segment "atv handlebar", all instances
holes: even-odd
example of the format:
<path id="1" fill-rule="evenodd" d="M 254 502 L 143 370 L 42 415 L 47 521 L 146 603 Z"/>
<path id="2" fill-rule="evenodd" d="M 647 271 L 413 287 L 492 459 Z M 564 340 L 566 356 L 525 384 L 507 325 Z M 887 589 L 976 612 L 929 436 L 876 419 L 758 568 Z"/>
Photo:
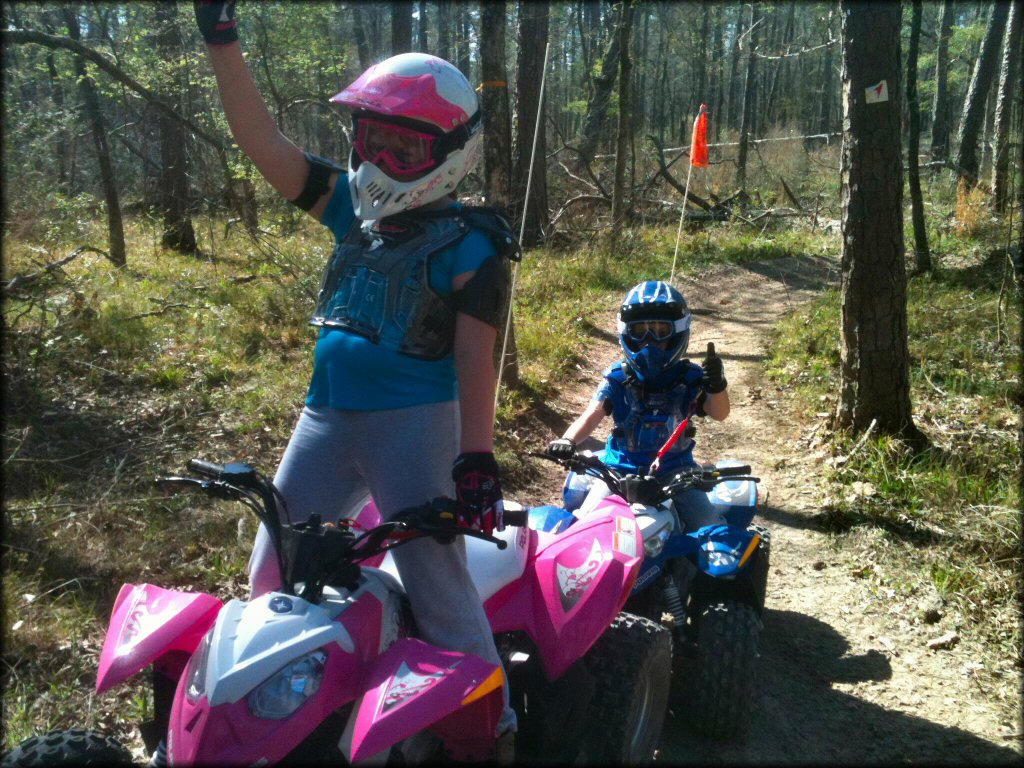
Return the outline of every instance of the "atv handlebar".
<path id="1" fill-rule="evenodd" d="M 674 494 L 691 488 L 709 492 L 717 484 L 732 480 L 748 480 L 759 482 L 761 478 L 750 476 L 751 469 L 749 465 L 716 468 L 712 470 L 701 468 L 684 470 L 669 478 L 667 482 L 655 476 L 624 472 L 606 464 L 595 456 L 578 453 L 567 459 L 554 456 L 547 452 L 535 452 L 530 455 L 556 462 L 579 474 L 586 474 L 604 481 L 613 492 L 631 503 L 654 505 L 671 498 Z"/>
<path id="2" fill-rule="evenodd" d="M 203 478 L 174 476 L 158 478 L 157 483 L 163 485 L 183 485 L 196 488 L 214 498 L 237 500 L 252 508 L 269 529 L 280 528 L 280 519 L 278 515 L 278 501 L 283 507 L 283 499 L 273 483 L 246 463 L 234 462 L 223 465 L 192 457 L 186 464 L 187 468 Z M 453 535 L 471 536 L 494 543 L 499 549 L 505 549 L 508 543 L 474 529 L 458 527 L 450 522 L 458 517 L 458 504 L 454 499 L 438 498 L 431 502 L 403 510 L 395 514 L 390 522 L 403 523 L 401 528 L 390 528 L 389 522 L 377 527 L 406 534 L 418 532 L 422 535 L 433 535 L 449 538 Z M 524 510 L 503 510 L 503 524 L 522 527 L 528 524 L 528 513 Z M 401 541 L 416 537 L 408 535 L 400 536 Z"/>
<path id="3" fill-rule="evenodd" d="M 187 462 L 187 468 L 200 477 L 176 476 L 157 478 L 157 484 L 165 486 L 183 486 L 199 490 L 211 497 L 238 501 L 251 509 L 265 525 L 273 543 L 283 581 L 282 590 L 296 595 L 299 584 L 303 584 L 300 596 L 314 602 L 319 600 L 326 585 L 339 585 L 355 588 L 359 575 L 359 563 L 417 538 L 432 536 L 443 542 L 452 542 L 455 536 L 468 536 L 483 539 L 505 550 L 508 542 L 476 530 L 457 526 L 459 507 L 455 500 L 443 498 L 403 510 L 386 522 L 360 533 L 354 530 L 353 521 L 347 519 L 334 523 L 323 523 L 321 515 L 313 514 L 304 522 L 293 522 L 287 514 L 285 500 L 270 480 L 245 463 L 237 462 L 222 465 L 194 458 Z M 510 510 L 503 517 L 505 524 L 526 526 L 528 517 L 525 511 Z"/>

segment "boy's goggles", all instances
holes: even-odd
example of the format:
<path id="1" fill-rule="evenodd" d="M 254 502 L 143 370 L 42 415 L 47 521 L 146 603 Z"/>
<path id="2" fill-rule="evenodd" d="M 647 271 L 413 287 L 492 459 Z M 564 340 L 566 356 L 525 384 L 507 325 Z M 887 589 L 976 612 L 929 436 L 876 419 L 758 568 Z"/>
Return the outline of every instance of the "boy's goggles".
<path id="1" fill-rule="evenodd" d="M 354 149 L 362 161 L 373 163 L 398 180 L 409 179 L 418 175 L 436 165 L 435 150 L 439 137 L 420 130 L 373 118 L 360 116 L 354 120 L 355 128 Z"/>
<path id="2" fill-rule="evenodd" d="M 639 320 L 626 323 L 625 334 L 629 340 L 640 342 L 650 337 L 657 341 L 665 341 L 675 333 L 675 324 L 669 320 Z"/>

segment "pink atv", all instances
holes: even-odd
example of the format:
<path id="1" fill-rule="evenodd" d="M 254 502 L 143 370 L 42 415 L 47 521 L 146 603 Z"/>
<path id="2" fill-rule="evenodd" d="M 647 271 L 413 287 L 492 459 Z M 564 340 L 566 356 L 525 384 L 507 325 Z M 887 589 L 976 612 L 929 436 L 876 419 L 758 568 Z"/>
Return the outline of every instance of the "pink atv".
<path id="1" fill-rule="evenodd" d="M 139 726 L 155 765 L 260 765 L 279 762 L 413 765 L 445 757 L 458 761 L 493 760 L 496 727 L 504 705 L 504 670 L 473 655 L 444 650 L 420 640 L 389 550 L 418 537 L 466 535 L 467 557 L 508 675 L 509 697 L 520 719 L 515 748 L 517 761 L 636 764 L 653 758 L 667 706 L 671 659 L 671 635 L 656 623 L 620 611 L 639 573 L 643 544 L 631 509 L 615 497 L 608 498 L 604 511 L 558 535 L 529 529 L 525 511 L 509 503 L 505 530 L 493 537 L 444 524 L 454 502 L 441 499 L 406 511 L 384 524 L 372 502 L 343 525 L 322 524 L 317 515 L 302 523 L 280 523 L 277 490 L 246 464 L 216 465 L 193 459 L 188 468 L 201 477 L 165 477 L 163 485 L 195 487 L 214 497 L 238 500 L 255 511 L 268 527 L 279 555 L 284 587 L 246 602 L 140 584 L 124 584 L 117 598 L 99 664 L 97 692 L 104 692 L 151 666 L 155 719 Z M 131 762 L 130 753 L 113 738 L 79 728 L 28 739 L 4 758 L 4 766 Z"/>

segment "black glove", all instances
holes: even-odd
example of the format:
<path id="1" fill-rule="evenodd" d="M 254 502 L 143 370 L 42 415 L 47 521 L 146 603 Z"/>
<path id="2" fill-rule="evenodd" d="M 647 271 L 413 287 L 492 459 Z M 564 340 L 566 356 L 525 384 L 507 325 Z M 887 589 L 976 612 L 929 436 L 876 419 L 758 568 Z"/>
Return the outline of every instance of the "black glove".
<path id="1" fill-rule="evenodd" d="M 573 440 L 566 438 L 560 438 L 549 443 L 547 450 L 549 454 L 555 458 L 563 460 L 568 460 L 572 458 L 575 452 L 576 445 Z"/>
<path id="2" fill-rule="evenodd" d="M 207 45 L 225 45 L 238 40 L 237 21 L 234 17 L 235 5 L 235 0 L 195 0 L 194 7 L 197 25 Z"/>
<path id="3" fill-rule="evenodd" d="M 724 391 L 727 387 L 727 382 L 724 376 L 724 367 L 722 361 L 715 352 L 715 347 L 713 342 L 708 342 L 706 357 L 702 366 L 704 374 L 702 382 L 705 391 L 709 394 L 715 394 Z"/>
<path id="4" fill-rule="evenodd" d="M 490 536 L 494 530 L 503 530 L 502 516 L 503 505 L 498 466 L 492 452 L 473 452 L 460 454 L 454 462 L 452 473 L 456 488 L 456 497 L 460 507 L 459 526 L 476 529 Z"/>

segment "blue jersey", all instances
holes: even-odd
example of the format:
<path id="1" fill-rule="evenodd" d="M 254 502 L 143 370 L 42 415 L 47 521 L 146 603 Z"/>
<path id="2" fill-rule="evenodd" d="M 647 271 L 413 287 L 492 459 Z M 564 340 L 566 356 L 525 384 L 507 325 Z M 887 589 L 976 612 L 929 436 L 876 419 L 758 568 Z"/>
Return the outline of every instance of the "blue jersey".
<path id="1" fill-rule="evenodd" d="M 395 345 L 384 342 L 378 343 L 343 328 L 321 327 L 315 350 L 314 369 L 306 400 L 307 405 L 350 410 L 386 410 L 455 400 L 458 396 L 455 366 L 452 353 L 438 360 L 416 359 L 400 353 Z M 429 278 L 432 288 L 443 297 L 451 294 L 451 281 L 455 276 L 477 270 L 484 261 L 496 253 L 491 241 L 482 232 L 473 230 L 456 244 L 432 260 Z M 346 174 L 341 174 L 320 221 L 332 231 L 337 241 L 345 237 L 355 219 Z"/>
<path id="2" fill-rule="evenodd" d="M 631 380 L 623 363 L 618 362 L 607 369 L 593 399 L 604 402 L 614 421 L 614 426 L 606 444 L 603 462 L 629 472 L 646 471 L 660 449 L 678 425 L 696 411 L 703 373 L 701 367 L 687 360 L 682 360 L 670 370 L 671 381 L 666 388 L 650 388 L 646 390 L 637 382 Z M 692 454 L 694 441 L 682 435 L 661 460 L 660 474 L 677 471 L 683 466 L 695 464 Z"/>

